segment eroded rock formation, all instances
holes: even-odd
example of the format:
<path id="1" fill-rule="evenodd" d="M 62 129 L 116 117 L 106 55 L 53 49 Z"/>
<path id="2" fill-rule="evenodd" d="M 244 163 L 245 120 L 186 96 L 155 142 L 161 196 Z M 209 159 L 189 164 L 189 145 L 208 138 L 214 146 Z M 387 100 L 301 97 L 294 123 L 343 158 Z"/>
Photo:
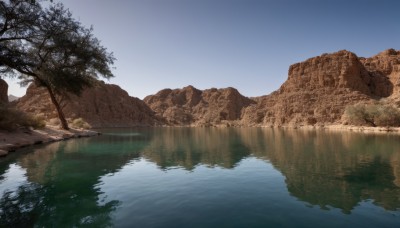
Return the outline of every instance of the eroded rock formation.
<path id="1" fill-rule="evenodd" d="M 361 102 L 369 102 L 381 99 L 400 107 L 400 51 L 389 49 L 369 58 L 357 57 L 354 53 L 344 50 L 334 53 L 321 55 L 290 66 L 287 81 L 276 91 L 268 95 L 250 99 L 242 95 L 234 88 L 198 90 L 192 86 L 188 86 L 181 89 L 165 89 L 147 97 L 142 101 L 129 95 L 116 85 L 101 84 L 100 86 L 84 91 L 81 98 L 74 97 L 66 103 L 64 110 L 68 118 L 77 118 L 81 117 L 95 127 L 120 127 L 142 125 L 197 126 L 212 126 L 216 125 L 235 126 L 292 126 L 340 124 L 346 106 Z M 56 118 L 56 114 L 45 91 L 32 86 L 28 90 L 27 95 L 18 101 L 18 107 L 29 112 L 42 113 L 48 118 Z"/>
<path id="2" fill-rule="evenodd" d="M 117 85 L 107 84 L 100 82 L 97 86 L 85 90 L 80 97 L 72 95 L 69 99 L 62 102 L 64 106 L 63 110 L 67 118 L 75 119 L 82 118 L 93 127 L 121 127 L 144 126 L 153 126 L 159 124 L 154 115 L 154 112 L 140 99 L 129 96 L 127 92 L 123 90 Z M 26 95 L 19 99 L 17 103 L 18 108 L 29 113 L 44 115 L 46 120 L 57 119 L 57 113 L 45 89 L 39 88 L 32 84 L 27 90 Z"/>
<path id="3" fill-rule="evenodd" d="M 290 66 L 287 81 L 276 91 L 269 95 L 257 98 L 257 104 L 247 107 L 242 118 L 242 124 L 247 125 L 290 125 L 294 126 L 303 125 L 319 125 L 340 123 L 344 111 L 346 106 L 363 101 L 369 101 L 373 99 L 385 98 L 396 94 L 399 90 L 400 52 L 390 49 L 370 58 L 358 58 L 355 54 L 345 50 L 330 54 L 324 54 Z"/>
<path id="4" fill-rule="evenodd" d="M 192 86 L 188 86 L 181 89 L 166 89 L 162 90 L 155 95 L 147 96 L 144 100 L 149 107 L 156 112 L 157 116 L 165 121 L 169 125 L 181 125 L 204 126 L 224 124 L 239 120 L 241 118 L 243 109 L 248 106 L 255 103 L 255 102 L 239 93 L 236 89 L 232 88 L 217 89 L 213 88 L 202 91 L 197 89 Z"/>

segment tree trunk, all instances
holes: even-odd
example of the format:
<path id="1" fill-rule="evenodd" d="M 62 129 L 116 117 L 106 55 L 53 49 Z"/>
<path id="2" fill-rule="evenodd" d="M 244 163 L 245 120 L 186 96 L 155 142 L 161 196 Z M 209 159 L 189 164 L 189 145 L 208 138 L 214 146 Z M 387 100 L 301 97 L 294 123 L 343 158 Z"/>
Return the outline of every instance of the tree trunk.
<path id="1" fill-rule="evenodd" d="M 51 98 L 52 102 L 56 108 L 58 115 L 59 118 L 63 129 L 68 130 L 70 129 L 67 122 L 64 114 L 60 105 L 55 96 L 55 95 L 52 90 L 49 86 L 45 86 L 47 89 Z"/>

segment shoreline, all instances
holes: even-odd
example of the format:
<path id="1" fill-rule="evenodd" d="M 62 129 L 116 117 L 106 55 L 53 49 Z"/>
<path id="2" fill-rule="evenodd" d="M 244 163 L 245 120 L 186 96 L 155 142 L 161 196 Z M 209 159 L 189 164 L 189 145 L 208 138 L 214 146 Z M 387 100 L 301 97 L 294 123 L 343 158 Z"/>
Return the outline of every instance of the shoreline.
<path id="1" fill-rule="evenodd" d="M 54 142 L 76 138 L 96 136 L 101 134 L 95 131 L 89 130 L 80 130 L 76 129 L 64 130 L 49 126 L 42 129 L 31 130 L 27 129 L 19 129 L 12 132 L 0 130 L 0 157 L 6 156 L 10 153 L 22 148 L 30 146 L 35 145 Z"/>
<path id="2" fill-rule="evenodd" d="M 102 134 L 93 130 L 97 130 L 95 128 L 92 130 L 81 130 L 75 129 L 65 130 L 59 129 L 53 126 L 48 126 L 43 129 L 37 130 L 21 129 L 11 132 L 0 130 L 0 157 L 6 156 L 10 153 L 22 148 L 35 145 L 54 142 L 76 138 L 96 136 Z M 244 126 L 242 125 L 232 125 L 228 126 L 223 124 L 222 125 L 200 126 L 149 126 L 150 128 L 159 127 L 163 128 L 174 127 L 187 127 L 191 128 L 202 127 L 231 128 L 240 128 L 244 127 L 257 128 L 271 128 L 297 130 L 322 130 L 348 132 L 356 132 L 370 134 L 400 134 L 400 127 L 378 127 L 358 126 L 335 124 L 337 125 L 316 125 L 318 126 L 308 125 L 297 126 L 289 125 L 285 126 L 263 125 Z"/>
<path id="3" fill-rule="evenodd" d="M 313 126 L 309 125 L 301 126 L 284 126 L 281 128 L 294 129 L 315 130 L 324 130 L 332 131 L 353 132 L 367 133 L 388 134 L 400 134 L 400 127 L 379 127 L 361 126 L 347 125 L 337 124 L 333 124 L 331 125 L 327 125 Z"/>
<path id="4" fill-rule="evenodd" d="M 385 134 L 386 133 L 390 133 L 399 134 L 400 132 L 400 127 L 376 127 L 362 126 L 342 125 L 329 125 L 323 128 L 325 129 L 335 131 L 350 131 L 354 132 L 373 133 L 381 133 Z"/>
<path id="5" fill-rule="evenodd" d="M 246 127 L 255 128 L 266 128 L 296 130 L 323 130 L 331 131 L 354 132 L 366 133 L 389 134 L 400 134 L 400 127 L 382 127 L 362 126 L 348 125 L 338 124 L 316 125 L 263 125 L 259 124 L 246 126 L 247 125 L 238 125 L 216 124 L 218 125 L 202 126 L 195 125 L 179 126 L 161 126 L 164 127 L 188 127 L 192 128 L 199 127 L 204 127 L 227 128 L 242 128 Z"/>

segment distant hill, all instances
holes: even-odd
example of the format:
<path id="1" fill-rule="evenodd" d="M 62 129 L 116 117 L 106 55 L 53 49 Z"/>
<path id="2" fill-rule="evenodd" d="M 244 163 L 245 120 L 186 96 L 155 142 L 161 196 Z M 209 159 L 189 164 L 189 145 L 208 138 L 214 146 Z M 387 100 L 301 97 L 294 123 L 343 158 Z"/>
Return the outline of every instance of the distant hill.
<path id="1" fill-rule="evenodd" d="M 11 102 L 19 99 L 20 97 L 15 96 L 10 94 L 9 96 L 8 94 L 8 101 Z"/>

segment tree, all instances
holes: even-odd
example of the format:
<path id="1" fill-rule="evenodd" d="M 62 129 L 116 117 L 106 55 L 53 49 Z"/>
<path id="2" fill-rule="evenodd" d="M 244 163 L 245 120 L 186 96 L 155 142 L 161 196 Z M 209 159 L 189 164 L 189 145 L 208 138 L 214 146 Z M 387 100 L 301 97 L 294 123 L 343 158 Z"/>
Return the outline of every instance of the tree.
<path id="1" fill-rule="evenodd" d="M 386 104 L 382 102 L 369 103 L 371 104 L 361 103 L 347 106 L 343 115 L 345 121 L 346 121 L 350 124 L 358 125 L 363 126 L 361 125 L 366 125 L 374 127 L 378 126 L 387 127 L 396 127 L 400 125 L 400 110 L 390 104 Z"/>
<path id="2" fill-rule="evenodd" d="M 14 0 L 6 1 L 1 0 L 0 3 L 0 72 L 4 74 L 12 74 L 14 69 L 18 67 L 24 68 L 26 66 L 32 65 L 23 58 L 24 54 L 26 54 L 26 48 L 24 44 L 28 41 L 35 37 L 35 31 L 34 26 L 40 19 L 42 11 L 41 7 L 39 4 L 26 1 L 18 1 Z"/>
<path id="3" fill-rule="evenodd" d="M 8 75 L 16 74 L 23 85 L 33 82 L 46 88 L 56 109 L 63 128 L 69 129 L 68 125 L 60 104 L 60 98 L 73 94 L 80 95 L 84 88 L 92 86 L 97 82 L 96 78 L 100 75 L 106 78 L 113 77 L 110 67 L 115 59 L 112 54 L 108 52 L 92 34 L 93 29 L 83 27 L 61 3 L 51 4 L 49 8 L 43 9 L 38 2 L 11 0 L 8 4 L 0 0 L 0 5 L 6 10 L 1 11 L 0 25 L 5 31 L 4 35 L 0 34 L 0 43 L 2 50 L 0 54 L 0 70 Z M 7 23 L 15 25 L 12 29 Z M 16 13 L 21 11 L 27 14 Z"/>

